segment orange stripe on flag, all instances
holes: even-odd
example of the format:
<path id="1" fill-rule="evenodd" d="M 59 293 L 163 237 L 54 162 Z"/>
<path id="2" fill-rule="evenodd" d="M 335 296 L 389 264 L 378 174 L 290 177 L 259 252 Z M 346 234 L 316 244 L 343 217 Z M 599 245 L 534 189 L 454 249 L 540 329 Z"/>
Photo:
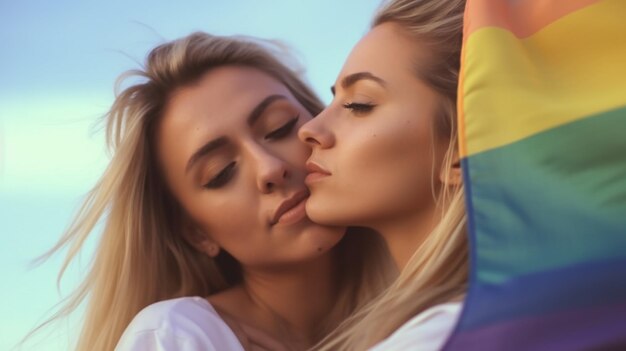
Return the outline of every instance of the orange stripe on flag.
<path id="1" fill-rule="evenodd" d="M 467 29 L 465 38 L 476 30 L 486 27 L 499 27 L 511 31 L 517 38 L 525 38 L 537 32 L 546 26 L 568 14 L 598 2 L 601 0 L 554 0 L 550 1 L 546 0 L 468 0 L 465 18 Z"/>

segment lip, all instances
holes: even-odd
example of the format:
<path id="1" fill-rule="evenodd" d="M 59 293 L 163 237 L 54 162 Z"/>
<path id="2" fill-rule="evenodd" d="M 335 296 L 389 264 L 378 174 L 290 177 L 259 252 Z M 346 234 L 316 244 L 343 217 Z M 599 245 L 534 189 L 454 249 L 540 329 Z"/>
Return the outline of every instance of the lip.
<path id="1" fill-rule="evenodd" d="M 308 173 L 305 179 L 305 183 L 308 185 L 317 181 L 321 179 L 331 175 L 331 173 L 323 167 L 313 161 L 306 161 L 306 169 Z"/>
<path id="2" fill-rule="evenodd" d="M 282 202 L 275 211 L 270 222 L 271 225 L 274 225 L 278 223 L 296 222 L 305 217 L 304 205 L 306 200 L 309 196 L 309 190 L 305 188 L 297 192 Z"/>

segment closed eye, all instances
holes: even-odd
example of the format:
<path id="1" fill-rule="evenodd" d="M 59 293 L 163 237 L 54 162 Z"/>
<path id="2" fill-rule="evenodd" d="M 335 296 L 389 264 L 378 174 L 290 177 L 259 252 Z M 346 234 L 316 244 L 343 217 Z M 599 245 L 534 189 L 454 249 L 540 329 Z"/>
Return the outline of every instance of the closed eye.
<path id="1" fill-rule="evenodd" d="M 368 113 L 372 111 L 376 105 L 368 103 L 361 103 L 352 102 L 343 104 L 344 108 L 349 110 L 356 115 L 360 115 Z"/>
<path id="2" fill-rule="evenodd" d="M 223 170 L 203 186 L 208 189 L 213 189 L 221 187 L 228 183 L 228 182 L 232 177 L 234 173 L 236 163 L 237 162 L 233 161 L 226 166 Z"/>
<path id="3" fill-rule="evenodd" d="M 264 139 L 267 140 L 275 140 L 280 139 L 287 136 L 291 133 L 298 121 L 299 117 L 299 115 L 297 115 L 291 120 L 279 128 L 273 131 L 266 135 Z"/>

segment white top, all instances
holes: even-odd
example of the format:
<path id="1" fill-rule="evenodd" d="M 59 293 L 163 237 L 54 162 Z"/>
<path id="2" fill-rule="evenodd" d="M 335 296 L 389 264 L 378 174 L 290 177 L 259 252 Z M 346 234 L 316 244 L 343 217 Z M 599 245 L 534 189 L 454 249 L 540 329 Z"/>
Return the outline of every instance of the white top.
<path id="1" fill-rule="evenodd" d="M 439 350 L 442 348 L 455 327 L 461 312 L 462 306 L 462 302 L 453 302 L 434 306 L 415 316 L 399 328 L 386 339 L 372 347 L 369 351 L 388 351 L 395 350 L 430 351 Z"/>
<path id="2" fill-rule="evenodd" d="M 245 351 L 233 332 L 206 299 L 199 297 L 184 297 L 161 301 L 148 306 L 137 314 L 124 332 L 115 349 L 117 351 L 203 351 Z"/>

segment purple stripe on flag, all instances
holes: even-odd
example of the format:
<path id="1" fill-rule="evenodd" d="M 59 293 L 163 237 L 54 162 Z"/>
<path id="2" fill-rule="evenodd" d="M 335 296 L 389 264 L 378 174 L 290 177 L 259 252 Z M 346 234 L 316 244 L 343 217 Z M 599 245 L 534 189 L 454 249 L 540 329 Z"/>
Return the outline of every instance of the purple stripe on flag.
<path id="1" fill-rule="evenodd" d="M 461 331 L 450 339 L 444 350 L 449 351 L 455 350 L 476 351 L 505 350 L 509 351 L 522 350 L 546 351 L 573 350 L 626 350 L 626 303 L 614 305 L 607 305 L 591 308 L 571 310 L 553 314 L 518 319 L 513 321 L 505 322 L 470 331 Z"/>

